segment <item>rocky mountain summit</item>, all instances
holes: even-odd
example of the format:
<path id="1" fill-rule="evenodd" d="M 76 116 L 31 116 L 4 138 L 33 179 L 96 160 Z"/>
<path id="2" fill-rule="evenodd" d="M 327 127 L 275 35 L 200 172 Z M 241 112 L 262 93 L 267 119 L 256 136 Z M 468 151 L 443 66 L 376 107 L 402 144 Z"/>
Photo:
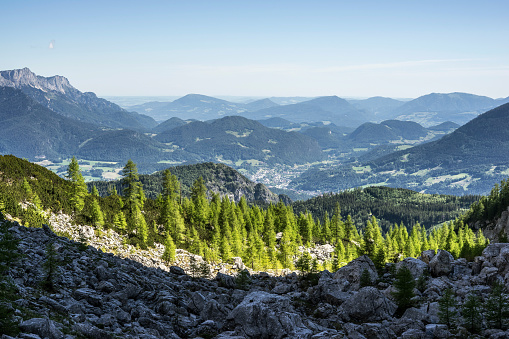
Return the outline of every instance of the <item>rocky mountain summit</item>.
<path id="1" fill-rule="evenodd" d="M 373 263 L 367 256 L 361 256 L 333 273 L 326 271 L 310 275 L 300 275 L 295 272 L 277 275 L 261 272 L 249 272 L 239 260 L 221 267 L 205 266 L 200 257 L 179 252 L 176 266 L 169 266 L 158 258 L 160 248 L 147 255 L 133 248 L 122 249 L 121 240 L 112 235 L 100 235 L 91 228 L 70 225 L 62 215 L 51 223 L 58 234 L 65 230 L 69 238 L 57 236 L 49 227 L 29 228 L 3 220 L 0 224 L 9 226 L 7 232 L 19 241 L 16 249 L 23 257 L 9 263 L 7 275 L 14 285 L 16 295 L 10 307 L 20 331 L 16 338 L 291 338 L 464 338 L 470 336 L 465 324 L 469 321 L 459 317 L 452 328 L 440 323 L 439 303 L 450 288 L 456 305 L 465 305 L 469 295 L 476 294 L 480 300 L 487 300 L 495 281 L 509 286 L 509 244 L 492 243 L 472 263 L 462 259 L 454 260 L 451 254 L 443 250 L 423 252 L 419 258 L 407 258 L 396 264 L 387 264 L 385 272 L 377 272 Z M 414 290 L 413 306 L 399 315 L 395 296 L 394 272 L 404 266 L 409 269 L 413 278 L 420 282 Z M 477 337 L 508 338 L 509 331 L 492 328 L 482 319 L 482 328 Z M 103 249 L 118 253 L 116 255 L 71 239 L 77 238 L 98 247 L 101 238 Z M 204 266 L 208 274 L 202 274 Z M 202 267 L 197 271 L 197 262 Z M 4 334 L 1 338 L 12 338 Z M 48 267 L 54 270 L 48 274 Z"/>
<path id="2" fill-rule="evenodd" d="M 0 86 L 20 88 L 27 86 L 47 92 L 48 90 L 60 92 L 61 94 L 72 93 L 76 94 L 77 90 L 70 84 L 67 78 L 58 75 L 50 77 L 45 77 L 39 76 L 34 73 L 28 68 L 26 67 L 22 69 L 8 70 L 0 72 Z"/>
<path id="3" fill-rule="evenodd" d="M 145 115 L 127 111 L 115 104 L 104 99 L 98 98 L 93 92 L 82 92 L 72 86 L 68 79 L 62 76 L 57 75 L 50 77 L 46 77 L 40 76 L 34 73 L 28 68 L 0 71 L 0 87 L 10 87 L 18 89 L 37 102 L 41 105 L 56 113 L 75 120 L 103 127 L 116 128 L 125 128 L 137 130 L 148 130 L 158 125 L 153 119 Z"/>

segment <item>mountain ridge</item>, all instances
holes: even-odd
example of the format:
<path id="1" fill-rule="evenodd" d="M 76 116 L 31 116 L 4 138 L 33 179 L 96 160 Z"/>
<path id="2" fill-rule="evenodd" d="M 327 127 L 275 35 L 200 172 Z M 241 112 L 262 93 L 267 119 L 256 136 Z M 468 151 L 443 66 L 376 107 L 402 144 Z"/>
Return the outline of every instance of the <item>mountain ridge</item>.
<path id="1" fill-rule="evenodd" d="M 77 120 L 105 127 L 114 128 L 127 128 L 139 130 L 145 130 L 153 127 L 157 124 L 151 117 L 133 112 L 128 112 L 117 105 L 104 99 L 98 98 L 93 92 L 82 92 L 72 86 L 67 78 L 61 76 L 43 77 L 35 74 L 27 68 L 23 69 L 0 71 L 0 85 L 19 89 L 42 105 L 61 115 Z"/>

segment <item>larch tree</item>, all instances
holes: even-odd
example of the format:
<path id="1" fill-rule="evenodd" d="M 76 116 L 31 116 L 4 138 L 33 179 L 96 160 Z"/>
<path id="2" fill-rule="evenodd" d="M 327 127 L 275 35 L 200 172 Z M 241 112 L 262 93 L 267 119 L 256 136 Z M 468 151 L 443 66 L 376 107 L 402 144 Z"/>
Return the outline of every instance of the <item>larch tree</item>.
<path id="1" fill-rule="evenodd" d="M 176 247 L 169 231 L 166 234 L 165 244 L 165 249 L 163 254 L 162 259 L 168 263 L 172 263 L 175 259 L 176 255 Z"/>
<path id="2" fill-rule="evenodd" d="M 140 196 L 139 198 L 140 188 L 142 186 L 140 181 L 136 164 L 130 159 L 129 159 L 122 171 L 122 183 L 124 187 L 123 192 L 124 196 L 126 199 L 126 206 L 128 214 L 128 219 L 132 218 L 134 215 L 136 205 L 140 209 Z"/>
<path id="3" fill-rule="evenodd" d="M 91 214 L 91 218 L 93 225 L 97 227 L 97 228 L 101 228 L 104 224 L 104 217 L 99 204 L 98 200 L 95 198 L 92 199 Z"/>
<path id="4" fill-rule="evenodd" d="M 84 207 L 84 202 L 85 198 L 88 194 L 88 190 L 83 176 L 80 169 L 77 159 L 74 156 L 68 166 L 67 177 L 71 183 L 71 188 L 69 192 L 69 201 L 72 207 L 75 214 L 82 211 Z"/>

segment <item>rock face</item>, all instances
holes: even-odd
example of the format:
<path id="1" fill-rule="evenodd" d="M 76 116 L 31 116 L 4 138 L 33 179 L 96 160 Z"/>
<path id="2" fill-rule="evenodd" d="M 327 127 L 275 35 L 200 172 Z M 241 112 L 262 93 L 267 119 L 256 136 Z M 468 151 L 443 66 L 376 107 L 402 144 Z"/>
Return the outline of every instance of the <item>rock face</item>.
<path id="1" fill-rule="evenodd" d="M 415 307 L 407 309 L 401 317 L 395 317 L 396 305 L 391 299 L 393 276 L 388 266 L 381 280 L 375 282 L 375 286 L 358 288 L 360 275 L 366 269 L 375 281 L 377 274 L 369 257 L 361 257 L 333 274 L 327 271 L 320 272 L 318 281 L 311 282 L 294 273 L 280 276 L 251 272 L 249 283 L 238 290 L 235 278 L 229 274 L 218 272 L 217 279 L 192 278 L 178 266 L 168 267 L 147 258 L 141 259 L 142 253 L 137 251 L 137 261 L 116 256 L 53 234 L 49 228 L 37 229 L 14 225 L 8 230 L 19 240 L 18 251 L 25 255 L 11 264 L 7 274 L 17 291 L 16 300 L 9 303 L 14 311 L 13 320 L 22 332 L 15 338 L 176 338 L 315 338 L 444 338 L 469 336 L 464 328 L 454 334 L 444 325 L 438 323 L 438 300 L 449 287 L 460 306 L 473 290 L 486 301 L 491 290 L 490 284 L 497 280 L 509 285 L 508 262 L 509 244 L 490 244 L 474 262 L 467 263 L 464 259 L 453 260 L 449 252 L 439 250 L 427 265 L 424 261 L 408 258 L 397 265 L 406 265 L 416 276 L 427 268 L 433 273 L 428 279 Z M 56 273 L 53 277 L 54 290 L 44 290 L 40 283 L 47 277 L 42 265 L 47 261 L 46 248 L 51 243 L 55 251 Z M 508 338 L 509 332 L 486 328 L 479 335 L 488 338 Z M 242 266 L 239 260 L 235 265 L 238 271 Z"/>

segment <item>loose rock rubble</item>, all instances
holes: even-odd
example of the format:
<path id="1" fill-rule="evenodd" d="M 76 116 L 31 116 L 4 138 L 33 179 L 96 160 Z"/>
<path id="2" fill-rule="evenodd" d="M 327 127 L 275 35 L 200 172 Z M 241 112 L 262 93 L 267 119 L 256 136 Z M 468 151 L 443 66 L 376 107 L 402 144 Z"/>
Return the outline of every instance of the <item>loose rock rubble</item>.
<path id="1" fill-rule="evenodd" d="M 154 253 L 144 259 L 123 257 L 55 235 L 49 228 L 27 228 L 16 224 L 8 230 L 20 240 L 18 248 L 24 256 L 12 264 L 8 274 L 15 286 L 19 297 L 13 304 L 16 322 L 22 332 L 16 338 L 231 338 L 433 338 L 464 337 L 466 330 L 460 325 L 454 335 L 447 326 L 438 323 L 438 301 L 447 288 L 452 288 L 456 299 L 460 304 L 473 289 L 485 299 L 490 292 L 492 281 L 498 281 L 509 287 L 509 244 L 490 244 L 473 263 L 462 259 L 454 260 L 448 252 L 440 251 L 436 254 L 427 252 L 417 259 L 407 258 L 396 266 L 408 266 L 416 280 L 427 270 L 430 274 L 425 289 L 418 293 L 419 305 L 409 309 L 400 317 L 396 316 L 396 305 L 392 298 L 392 278 L 390 272 L 379 277 L 370 259 L 364 255 L 334 273 L 324 271 L 318 274 L 318 280 L 311 282 L 294 272 L 281 277 L 263 273 L 250 275 L 248 283 L 241 286 L 231 273 L 242 268 L 241 262 L 229 265 L 229 272 L 214 271 L 214 279 L 193 278 L 178 266 L 169 267 L 155 259 Z M 45 278 L 43 264 L 48 258 L 46 249 L 50 243 L 56 251 L 57 271 L 54 277 L 55 290 L 51 292 L 42 289 L 40 284 Z M 509 331 L 483 329 L 479 336 L 488 338 L 509 338 Z M 378 284 L 361 288 L 358 280 L 365 269 Z M 90 233 L 89 241 L 98 247 L 104 246 Z M 135 256 L 143 257 L 138 251 Z"/>

